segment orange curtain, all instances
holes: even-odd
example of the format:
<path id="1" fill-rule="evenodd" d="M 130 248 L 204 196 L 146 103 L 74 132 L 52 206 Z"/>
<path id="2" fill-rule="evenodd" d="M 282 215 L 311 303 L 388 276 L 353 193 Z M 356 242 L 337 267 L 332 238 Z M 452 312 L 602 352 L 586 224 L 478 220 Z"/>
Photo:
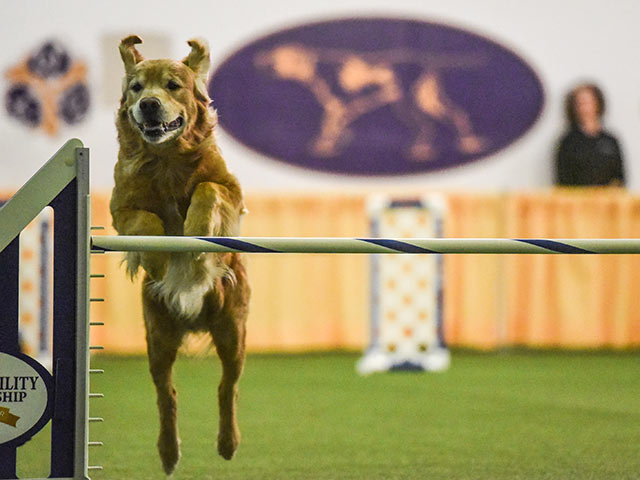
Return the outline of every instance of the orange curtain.
<path id="1" fill-rule="evenodd" d="M 350 255 L 331 255 L 255 254 L 247 257 L 252 289 L 252 297 L 247 342 L 251 350 L 298 350 L 344 348 L 360 348 L 366 343 L 368 327 L 368 260 L 366 256 Z M 329 197 L 250 195 L 245 200 L 250 213 L 243 220 L 243 236 L 364 236 L 368 229 L 368 221 L 364 214 L 364 198 L 360 196 L 334 196 Z M 93 340 L 112 352 L 136 353 L 144 350 L 144 332 L 139 295 L 140 289 L 139 279 L 133 283 L 127 279 L 120 264 L 122 257 L 119 253 L 92 256 L 92 271 L 106 274 L 106 279 L 93 279 L 91 286 L 92 295 L 106 299 L 105 303 L 92 303 L 92 319 L 105 322 L 105 326 L 92 329 Z M 94 225 L 106 226 L 106 231 L 93 233 L 114 234 L 108 212 L 108 195 L 92 194 L 92 221 Z M 200 350 L 204 343 L 197 338 L 191 340 L 189 349 Z"/>
<path id="2" fill-rule="evenodd" d="M 516 255 L 505 257 L 505 332 L 504 343 L 539 346 L 594 347 L 606 346 L 623 347 L 640 344 L 640 316 L 639 301 L 640 257 L 632 255 L 554 256 Z M 553 238 L 636 238 L 640 237 L 640 199 L 616 190 L 603 189 L 590 191 L 560 191 L 547 194 L 514 195 L 506 205 L 506 236 L 542 236 Z"/>
<path id="3" fill-rule="evenodd" d="M 640 341 L 640 280 L 640 256 L 496 255 L 446 255 L 444 304 L 445 334 L 449 344 L 487 349 L 511 345 L 573 347 L 639 347 Z M 247 257 L 253 293 L 247 342 L 250 350 L 297 350 L 364 347 L 368 342 L 369 308 L 369 258 L 365 255 L 252 254 Z M 447 237 L 609 237 L 640 237 L 640 198 L 613 189 L 515 194 L 447 194 L 448 210 L 445 232 Z M 246 202 L 250 212 L 244 219 L 243 236 L 365 236 L 369 234 L 365 205 L 366 194 L 332 195 L 247 194 Z M 132 283 L 125 277 L 120 254 L 92 255 L 92 270 L 106 275 L 106 279 L 92 279 L 92 296 L 104 297 L 106 302 L 92 304 L 92 318 L 107 325 L 93 329 L 93 340 L 112 352 L 144 352 L 144 337 L 138 282 Z M 105 234 L 113 234 L 108 211 L 108 193 L 93 193 L 93 224 L 107 226 Z M 203 342 L 194 338 L 188 348 L 201 349 Z"/>
<path id="4" fill-rule="evenodd" d="M 502 306 L 499 301 L 503 296 L 502 288 L 503 262 L 499 255 L 451 255 L 444 258 L 444 326 L 446 341 L 451 344 L 481 348 L 491 348 L 497 346 L 502 335 Z M 499 195 L 472 195 L 450 194 L 448 198 L 448 208 L 445 224 L 445 236 L 451 238 L 498 238 L 504 236 L 504 220 L 502 216 L 502 207 L 505 199 Z"/>

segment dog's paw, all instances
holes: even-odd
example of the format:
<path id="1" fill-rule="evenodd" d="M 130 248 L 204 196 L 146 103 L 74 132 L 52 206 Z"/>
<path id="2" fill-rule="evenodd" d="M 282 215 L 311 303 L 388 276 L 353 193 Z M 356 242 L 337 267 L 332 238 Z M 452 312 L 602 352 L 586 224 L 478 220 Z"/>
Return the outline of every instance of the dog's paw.
<path id="1" fill-rule="evenodd" d="M 240 433 L 235 429 L 228 432 L 220 432 L 218 436 L 218 442 L 217 447 L 219 455 L 228 460 L 232 459 L 237 449 L 240 442 Z"/>
<path id="2" fill-rule="evenodd" d="M 157 443 L 158 450 L 162 463 L 164 471 L 168 476 L 172 474 L 176 467 L 181 456 L 180 449 L 180 440 L 176 437 L 172 437 L 169 435 L 164 435 L 161 433 Z"/>

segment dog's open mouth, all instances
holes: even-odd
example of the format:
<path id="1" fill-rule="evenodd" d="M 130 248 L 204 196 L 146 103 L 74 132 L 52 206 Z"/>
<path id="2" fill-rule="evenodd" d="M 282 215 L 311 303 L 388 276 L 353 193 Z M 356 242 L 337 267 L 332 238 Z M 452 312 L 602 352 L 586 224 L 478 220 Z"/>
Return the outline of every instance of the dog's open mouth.
<path id="1" fill-rule="evenodd" d="M 153 139 L 158 139 L 167 133 L 175 130 L 181 127 L 184 122 L 182 117 L 178 116 L 176 119 L 168 123 L 164 122 L 150 122 L 138 123 L 138 127 L 146 137 Z"/>

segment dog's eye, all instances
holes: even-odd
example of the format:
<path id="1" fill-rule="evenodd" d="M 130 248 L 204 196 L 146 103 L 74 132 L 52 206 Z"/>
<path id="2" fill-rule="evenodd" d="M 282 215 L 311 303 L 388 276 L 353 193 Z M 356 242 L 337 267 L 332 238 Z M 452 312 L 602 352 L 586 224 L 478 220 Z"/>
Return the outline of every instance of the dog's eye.
<path id="1" fill-rule="evenodd" d="M 139 82 L 136 82 L 130 87 L 133 92 L 137 92 L 136 93 L 141 91 L 143 87 L 142 86 Z"/>
<path id="2" fill-rule="evenodd" d="M 169 80 L 167 84 L 167 89 L 172 90 L 176 90 L 180 88 L 180 85 L 174 81 L 173 80 Z"/>

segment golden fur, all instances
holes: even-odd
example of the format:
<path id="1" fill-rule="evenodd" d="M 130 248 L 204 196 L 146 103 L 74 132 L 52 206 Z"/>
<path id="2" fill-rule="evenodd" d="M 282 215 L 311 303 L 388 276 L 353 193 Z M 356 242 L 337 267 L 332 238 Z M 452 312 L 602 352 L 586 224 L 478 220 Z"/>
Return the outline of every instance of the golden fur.
<path id="1" fill-rule="evenodd" d="M 115 185 L 110 204 L 114 227 L 121 235 L 184 235 L 188 236 L 237 235 L 244 206 L 239 182 L 228 170 L 214 139 L 213 130 L 216 120 L 206 89 L 206 79 L 209 67 L 209 55 L 207 43 L 200 39 L 190 40 L 191 52 L 183 61 L 163 60 L 145 60 L 134 46 L 142 41 L 136 35 L 122 39 L 119 49 L 127 73 L 123 82 L 123 94 L 116 122 L 120 147 L 115 172 Z M 245 327 L 250 293 L 243 258 L 238 254 L 204 254 L 153 252 L 131 252 L 126 258 L 128 272 L 134 277 L 141 266 L 144 271 L 142 296 L 150 372 L 156 388 L 160 423 L 158 448 L 165 472 L 169 474 L 174 470 L 180 455 L 176 418 L 176 395 L 171 378 L 172 367 L 183 338 L 190 331 L 210 332 L 224 370 L 219 387 L 219 414 L 218 453 L 226 459 L 232 459 L 240 440 L 235 411 L 238 379 L 242 370 L 245 353 Z"/>

